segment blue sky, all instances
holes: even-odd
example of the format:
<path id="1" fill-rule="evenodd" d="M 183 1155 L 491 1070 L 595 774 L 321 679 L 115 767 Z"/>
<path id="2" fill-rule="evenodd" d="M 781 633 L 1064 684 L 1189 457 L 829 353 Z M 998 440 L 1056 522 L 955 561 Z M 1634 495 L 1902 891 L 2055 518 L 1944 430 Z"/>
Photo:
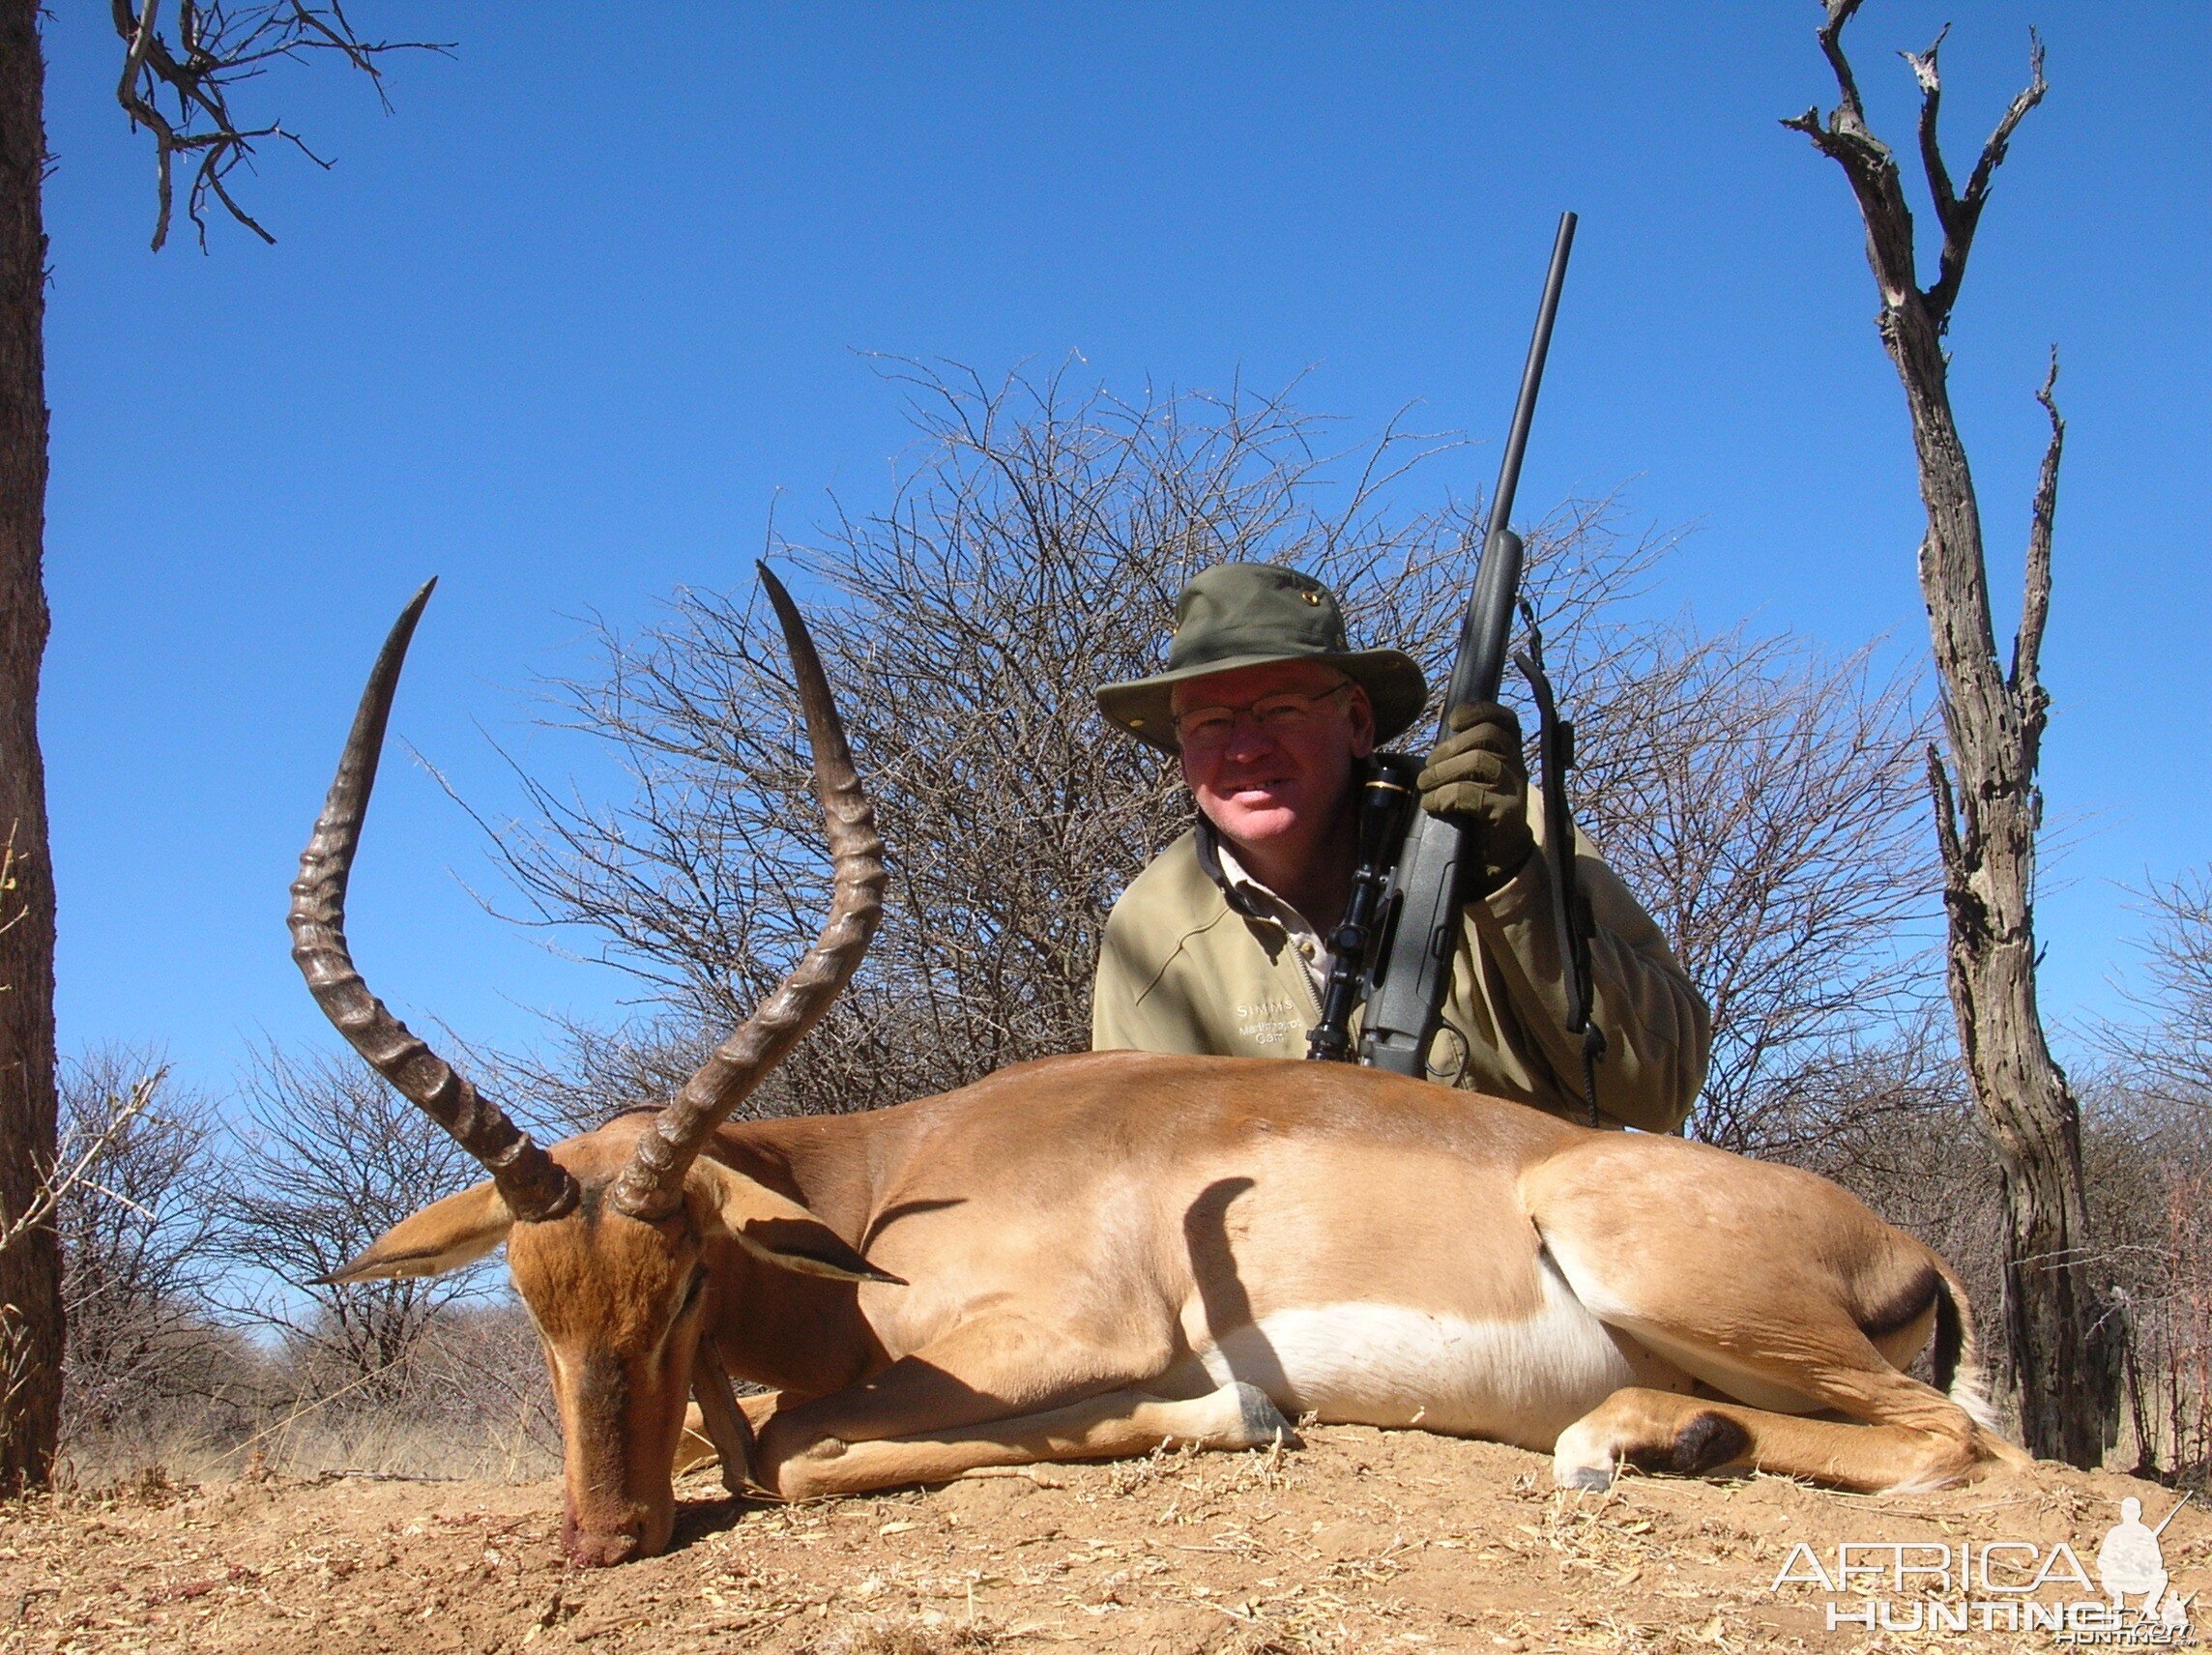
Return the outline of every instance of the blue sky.
<path id="1" fill-rule="evenodd" d="M 47 18 L 52 451 L 46 570 L 55 618 L 43 711 L 62 903 L 62 1040 L 156 1040 L 197 1081 L 220 1085 L 248 1041 L 324 1037 L 284 950 L 282 895 L 377 636 L 419 580 L 441 574 L 393 728 L 494 811 L 513 798 L 491 739 L 554 769 L 568 756 L 530 727 L 533 678 L 585 666 L 584 616 L 639 622 L 676 586 L 746 581 L 772 503 L 787 532 L 819 518 L 827 489 L 866 508 L 905 440 L 898 403 L 861 353 L 950 358 L 988 371 L 1077 354 L 1108 385 L 1303 382 L 1300 403 L 1369 428 L 1403 404 L 1481 443 L 1438 467 L 1431 487 L 1488 484 L 1556 213 L 1584 217 L 1522 508 L 1620 486 L 1635 523 L 1697 527 L 1664 591 L 1703 618 L 1926 649 L 1911 556 L 1921 525 L 1901 394 L 1870 325 L 1875 302 L 1843 178 L 1775 119 L 1831 100 L 1809 0 L 1679 6 L 582 7 L 362 4 L 364 32 L 457 41 L 457 55 L 392 65 L 393 116 L 334 69 L 277 72 L 240 98 L 312 138 L 333 171 L 272 150 L 243 192 L 280 240 L 268 248 L 228 224 L 150 254 L 151 160 L 112 101 L 117 47 L 98 6 L 60 7 Z M 2046 1007 L 2064 1018 L 2110 1007 L 2135 921 L 2116 884 L 2206 861 L 2208 411 L 2207 240 L 2212 15 L 2197 4 L 1869 3 L 1853 36 L 1878 129 L 1909 142 L 1910 78 L 1895 55 L 1950 19 L 1945 114 L 1959 170 L 2024 73 L 2028 23 L 2044 27 L 2052 89 L 2001 173 L 1953 330 L 1954 379 L 2008 622 L 2042 426 L 2031 395 L 2055 341 L 2070 429 L 2046 676 L 2057 699 L 2044 774 L 2053 818 L 2083 823 L 2044 905 Z M 370 979 L 399 1006 L 492 1043 L 532 1039 L 541 1008 L 606 1015 L 625 984 L 487 916 L 465 886 L 497 885 L 477 830 L 417 766 L 389 767 L 357 886 L 353 934 Z"/>

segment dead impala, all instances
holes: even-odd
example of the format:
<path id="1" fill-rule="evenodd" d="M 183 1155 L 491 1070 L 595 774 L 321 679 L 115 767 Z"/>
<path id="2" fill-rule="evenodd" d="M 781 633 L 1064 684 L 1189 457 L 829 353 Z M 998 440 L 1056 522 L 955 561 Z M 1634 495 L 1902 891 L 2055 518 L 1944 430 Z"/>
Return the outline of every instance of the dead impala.
<path id="1" fill-rule="evenodd" d="M 507 1244 L 509 1272 L 540 1333 L 565 1431 L 565 1546 L 579 1560 L 607 1563 L 662 1550 L 673 1527 L 672 1468 L 693 1393 L 730 1483 L 794 1499 L 953 1478 L 977 1467 L 1140 1454 L 1169 1441 L 1231 1448 L 1274 1440 L 1296 1415 L 1486 1437 L 1551 1452 L 1561 1485 L 1602 1486 L 1623 1466 L 1690 1474 L 1760 1467 L 1865 1491 L 1940 1485 L 2025 1457 L 1988 1429 L 1966 1298 L 1944 1261 L 1823 1179 L 1679 1140 L 1582 1129 L 1518 1105 L 1346 1065 L 1105 1053 L 1025 1063 L 950 1093 L 863 1115 L 723 1122 L 829 1005 L 856 969 L 882 909 L 883 853 L 816 653 L 791 599 L 763 568 L 795 665 L 836 875 L 828 925 L 790 977 L 666 1105 L 541 1149 L 375 1000 L 353 966 L 343 933 L 343 900 L 403 656 L 430 588 L 410 602 L 382 649 L 292 893 L 293 953 L 323 1009 L 365 1059 L 489 1169 L 492 1180 L 424 1206 L 332 1276 L 338 1283 L 447 1271 Z M 729 1374 L 780 1393 L 757 1432 L 732 1400 Z M 1903 1373 L 1933 1334 L 1935 1389 Z"/>

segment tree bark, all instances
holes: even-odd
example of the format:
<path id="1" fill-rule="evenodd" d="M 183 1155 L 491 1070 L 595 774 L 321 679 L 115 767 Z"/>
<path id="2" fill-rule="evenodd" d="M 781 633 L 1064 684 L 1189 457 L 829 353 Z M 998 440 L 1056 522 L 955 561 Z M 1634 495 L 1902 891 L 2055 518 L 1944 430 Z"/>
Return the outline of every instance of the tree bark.
<path id="1" fill-rule="evenodd" d="M 1981 1130 L 2000 1159 L 2007 1219 L 2004 1313 L 2008 1377 L 2026 1446 L 2039 1455 L 2091 1467 L 2100 1462 L 2117 1400 L 2113 1330 L 2104 1321 L 2089 1263 L 2078 1104 L 2046 1041 L 2037 1003 L 2033 896 L 2041 798 L 2036 779 L 2049 702 L 2037 667 L 2051 589 L 2051 541 L 2064 427 L 2052 397 L 2056 362 L 2040 394 L 2052 427 L 2034 502 L 2022 617 L 2009 676 L 1997 659 L 1977 496 L 1948 396 L 1944 335 L 1990 186 L 2015 128 L 2045 93 L 2040 42 L 2033 44 L 2031 84 L 2015 98 L 1982 151 L 1964 195 L 1956 194 L 1937 143 L 1937 46 L 1906 56 L 1921 86 L 1919 151 L 1943 237 L 1937 281 L 1925 289 L 1917 283 L 1912 219 L 1893 153 L 1869 129 L 1840 34 L 1861 0 L 1830 0 L 1819 40 L 1843 96 L 1824 125 L 1815 110 L 1786 122 L 1842 166 L 1857 197 L 1881 304 L 1877 327 L 1906 391 L 1927 523 L 1918 567 L 1940 681 L 1950 767 L 1931 748 L 1930 780 L 1945 879 L 1948 983 Z"/>
<path id="2" fill-rule="evenodd" d="M 0 0 L 0 846 L 12 845 L 9 888 L 0 891 L 0 1202 L 8 1221 L 26 1211 L 52 1162 L 56 1130 L 54 989 L 55 909 L 37 713 L 41 665 L 48 624 L 42 571 L 46 437 L 42 341 L 45 255 L 41 198 L 44 158 L 42 113 L 43 68 L 36 0 Z M 64 1329 L 58 1244 L 51 1226 L 39 1224 L 0 1251 L 0 1488 L 42 1485 L 49 1473 L 58 1428 Z"/>

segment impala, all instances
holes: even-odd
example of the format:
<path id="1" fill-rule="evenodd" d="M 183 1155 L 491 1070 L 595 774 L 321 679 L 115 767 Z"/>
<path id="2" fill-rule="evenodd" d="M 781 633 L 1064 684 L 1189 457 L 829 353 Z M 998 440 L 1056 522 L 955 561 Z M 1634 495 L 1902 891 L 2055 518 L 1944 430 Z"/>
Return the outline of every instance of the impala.
<path id="1" fill-rule="evenodd" d="M 2025 1456 L 1994 1435 L 1981 1393 L 1967 1299 L 1945 1262 L 1824 1179 L 1680 1140 L 1583 1129 L 1519 1105 L 1348 1065 L 1100 1053 L 1019 1064 L 953 1092 L 870 1113 L 724 1123 L 732 1110 L 828 1007 L 857 967 L 882 909 L 883 853 L 818 657 L 788 594 L 762 568 L 793 658 L 835 872 L 822 936 L 777 990 L 667 1103 L 541 1148 L 377 1002 L 351 962 L 343 902 L 404 654 L 431 587 L 416 595 L 383 646 L 292 892 L 294 953 L 317 1001 L 361 1055 L 489 1170 L 491 1180 L 426 1205 L 331 1276 L 338 1284 L 448 1271 L 500 1247 L 541 1338 L 565 1433 L 565 1547 L 578 1561 L 609 1563 L 660 1551 L 674 1524 L 673 1469 L 693 1394 L 730 1487 L 793 1499 L 949 1479 L 983 1466 L 1141 1454 L 1167 1442 L 1245 1447 L 1290 1437 L 1287 1415 L 1481 1437 L 1550 1452 L 1562 1486 L 1603 1486 L 1624 1466 L 1691 1475 L 1760 1467 L 1861 1490 L 1937 1486 Z M 778 1393 L 756 1420 L 734 1404 L 732 1374 Z M 1933 1337 L 1934 1387 L 1903 1372 Z"/>

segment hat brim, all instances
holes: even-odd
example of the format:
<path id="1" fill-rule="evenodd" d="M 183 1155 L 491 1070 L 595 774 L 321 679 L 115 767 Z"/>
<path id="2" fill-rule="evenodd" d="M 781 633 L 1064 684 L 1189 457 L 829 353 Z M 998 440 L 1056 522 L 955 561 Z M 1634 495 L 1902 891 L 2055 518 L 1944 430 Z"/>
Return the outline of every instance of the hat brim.
<path id="1" fill-rule="evenodd" d="M 1224 658 L 1192 665 L 1141 680 L 1103 685 L 1094 694 L 1105 721 L 1147 743 L 1171 754 L 1180 751 L 1174 733 L 1172 699 L 1175 687 L 1185 681 L 1244 668 L 1287 661 L 1312 661 L 1338 669 L 1365 690 L 1374 714 L 1378 746 L 1402 734 L 1421 712 L 1429 692 L 1421 667 L 1410 656 L 1393 649 L 1333 653 L 1278 651 Z"/>

